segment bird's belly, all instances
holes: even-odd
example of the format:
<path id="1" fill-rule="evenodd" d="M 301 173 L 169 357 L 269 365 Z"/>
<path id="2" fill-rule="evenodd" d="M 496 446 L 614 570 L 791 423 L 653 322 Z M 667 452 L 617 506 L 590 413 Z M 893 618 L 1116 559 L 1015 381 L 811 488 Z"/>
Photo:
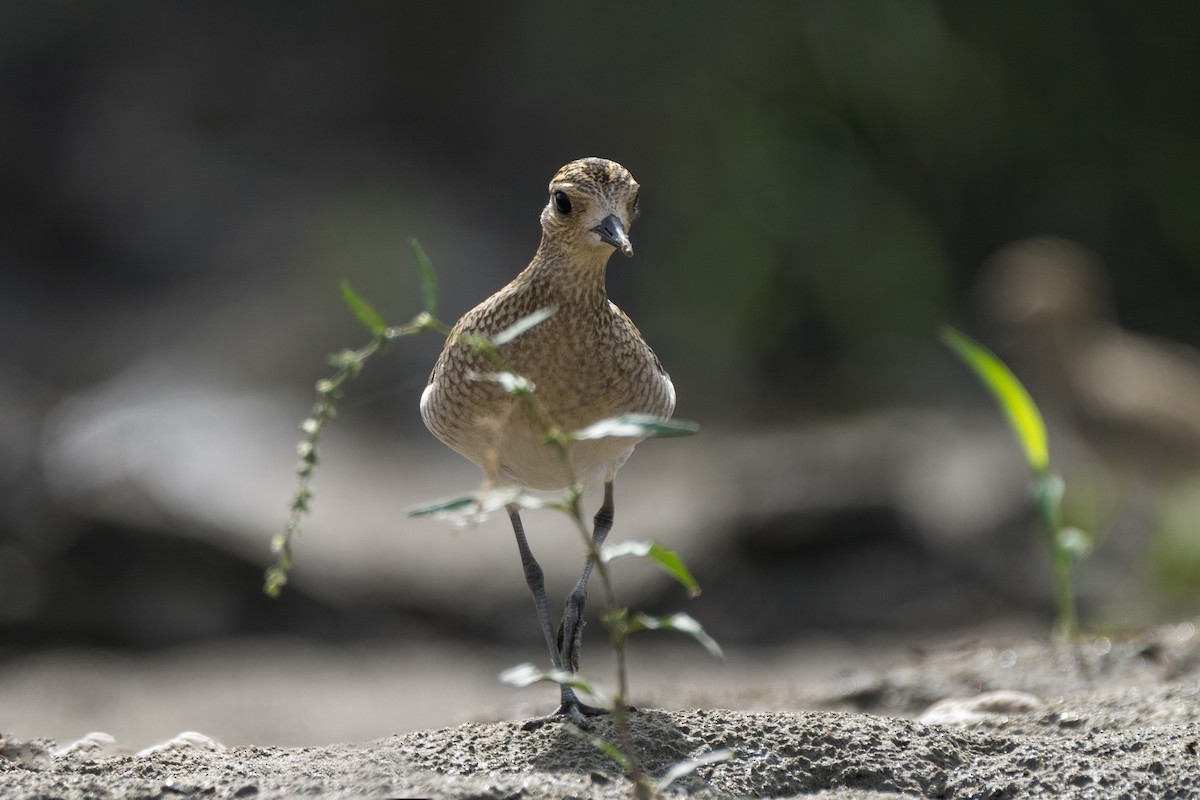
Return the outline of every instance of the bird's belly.
<path id="1" fill-rule="evenodd" d="M 557 348 L 533 347 L 534 353 L 523 352 L 518 345 L 538 344 L 533 338 L 516 340 L 505 353 L 516 373 L 529 376 L 535 387 L 533 399 L 540 411 L 534 412 L 524 398 L 514 397 L 494 382 L 473 380 L 458 382 L 443 377 L 430 384 L 422 398 L 422 414 L 427 426 L 442 441 L 480 467 L 493 483 L 514 484 L 529 488 L 551 490 L 565 488 L 575 481 L 588 482 L 597 477 L 611 478 L 643 437 L 606 438 L 569 444 L 569 468 L 556 447 L 545 442 L 547 424 L 568 434 L 606 418 L 633 412 L 669 418 L 676 398 L 669 379 L 651 355 L 632 359 L 596 346 L 594 342 L 557 342 Z"/>
<path id="2" fill-rule="evenodd" d="M 521 437 L 507 440 L 500 450 L 499 467 L 504 480 L 530 489 L 549 490 L 563 489 L 571 485 L 572 480 L 586 483 L 596 478 L 608 478 L 625 462 L 640 439 L 615 437 L 577 442 L 568 445 L 569 468 L 565 465 L 557 448 L 545 442 L 540 434 L 533 437 Z"/>

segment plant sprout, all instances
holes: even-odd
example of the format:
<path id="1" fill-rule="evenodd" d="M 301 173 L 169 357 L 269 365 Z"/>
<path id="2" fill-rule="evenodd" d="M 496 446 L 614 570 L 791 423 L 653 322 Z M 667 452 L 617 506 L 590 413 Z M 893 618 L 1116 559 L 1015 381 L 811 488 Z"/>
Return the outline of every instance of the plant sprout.
<path id="1" fill-rule="evenodd" d="M 1071 571 L 1073 563 L 1090 553 L 1092 538 L 1080 529 L 1064 525 L 1061 510 L 1064 487 L 1062 479 L 1050 470 L 1048 441 L 1044 420 L 1038 408 L 1026 389 L 1002 361 L 984 346 L 950 326 L 943 326 L 939 338 L 974 372 L 998 403 L 1023 451 L 1033 477 L 1033 495 L 1049 537 L 1051 551 L 1057 613 L 1055 632 L 1059 638 L 1068 639 L 1075 634 L 1078 623 Z"/>
<path id="2" fill-rule="evenodd" d="M 499 349 L 551 316 L 555 309 L 546 307 L 531 314 L 491 337 L 464 337 L 464 343 L 491 361 L 495 371 L 470 375 L 473 380 L 490 381 L 528 405 L 545 430 L 547 444 L 557 450 L 571 485 L 560 498 L 541 498 L 518 488 L 487 489 L 430 503 L 410 510 L 409 516 L 434 518 L 460 526 L 472 524 L 493 512 L 516 506 L 525 509 L 552 509 L 567 515 L 579 533 L 606 595 L 607 607 L 602 617 L 616 659 L 617 689 L 610 697 L 578 674 L 563 670 L 543 671 L 528 663 L 503 672 L 500 680 L 512 686 L 526 686 L 540 682 L 566 684 L 588 694 L 610 710 L 621 743 L 618 747 L 566 722 L 570 729 L 610 756 L 632 778 L 637 797 L 645 799 L 696 768 L 732 757 L 728 751 L 718 751 L 675 765 L 657 780 L 645 774 L 635 751 L 628 716 L 627 639 L 634 633 L 649 630 L 672 630 L 691 636 L 715 657 L 721 657 L 721 649 L 694 618 L 682 613 L 653 617 L 618 605 L 612 586 L 608 563 L 622 557 L 647 558 L 694 596 L 701 590 L 678 554 L 656 542 L 625 542 L 596 549 L 581 508 L 583 489 L 572 473 L 566 449 L 574 442 L 609 437 L 668 437 L 690 435 L 698 430 L 696 423 L 632 414 L 601 420 L 578 431 L 563 431 L 555 427 L 538 402 L 534 382 L 510 369 Z M 310 513 L 312 497 L 311 483 L 318 463 L 318 444 L 327 424 L 336 416 L 336 402 L 342 398 L 344 383 L 360 374 L 368 359 L 394 339 L 428 332 L 448 336 L 451 329 L 437 319 L 438 289 L 434 269 L 416 240 L 409 240 L 420 282 L 423 310 L 404 326 L 388 326 L 381 315 L 343 280 L 341 286 L 342 298 L 352 313 L 371 332 L 372 340 L 358 350 L 343 350 L 327 358 L 337 371 L 316 383 L 317 399 L 311 415 L 300 424 L 304 437 L 298 447 L 301 460 L 297 470 L 299 482 L 284 529 L 271 540 L 276 562 L 265 571 L 264 592 L 278 598 L 293 566 L 293 542 L 304 515 Z"/>
<path id="3" fill-rule="evenodd" d="M 271 550 L 276 556 L 276 562 L 266 570 L 263 590 L 269 597 L 278 598 L 288 581 L 289 573 L 293 566 L 293 540 L 300 533 L 302 517 L 311 512 L 312 492 L 311 485 L 318 463 L 318 444 L 325 427 L 336 415 L 336 404 L 343 396 L 343 384 L 360 374 L 368 359 L 394 338 L 432 332 L 447 336 L 450 329 L 436 318 L 438 291 L 436 277 L 432 267 L 416 239 L 410 239 L 409 243 L 418 271 L 424 308 L 408 325 L 388 327 L 379 313 L 356 293 L 344 279 L 340 285 L 343 300 L 357 319 L 370 331 L 372 338 L 368 344 L 356 350 L 346 349 L 327 357 L 328 363 L 336 368 L 335 374 L 316 382 L 317 400 L 309 417 L 299 424 L 304 437 L 297 447 L 300 460 L 296 468 L 299 483 L 290 505 L 290 513 L 283 530 L 271 540 Z"/>

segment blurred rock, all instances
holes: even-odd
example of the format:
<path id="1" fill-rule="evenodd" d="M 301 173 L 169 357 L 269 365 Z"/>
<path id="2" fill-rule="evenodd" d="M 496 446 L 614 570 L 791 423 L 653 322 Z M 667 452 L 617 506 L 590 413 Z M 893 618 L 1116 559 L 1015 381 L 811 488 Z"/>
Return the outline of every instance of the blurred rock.
<path id="1" fill-rule="evenodd" d="M 939 701 L 928 708 L 917 718 L 920 723 L 934 725 L 967 725 L 989 720 L 1003 721 L 1008 715 L 1023 715 L 1041 712 L 1045 707 L 1045 702 L 1031 693 L 1009 690 L 995 690 L 968 697 L 947 698 Z"/>
<path id="2" fill-rule="evenodd" d="M 1038 616 L 1044 612 L 1047 587 L 1027 490 L 1027 477 L 1013 441 L 995 417 L 960 417 L 909 410 L 877 413 L 795 429 L 708 438 L 707 449 L 734 488 L 733 503 L 721 509 L 724 533 L 698 554 L 684 553 L 705 586 L 705 593 L 687 608 L 722 638 L 763 643 L 814 630 L 925 630 L 973 623 L 1002 616 Z M 666 597 L 654 604 L 667 607 Z"/>

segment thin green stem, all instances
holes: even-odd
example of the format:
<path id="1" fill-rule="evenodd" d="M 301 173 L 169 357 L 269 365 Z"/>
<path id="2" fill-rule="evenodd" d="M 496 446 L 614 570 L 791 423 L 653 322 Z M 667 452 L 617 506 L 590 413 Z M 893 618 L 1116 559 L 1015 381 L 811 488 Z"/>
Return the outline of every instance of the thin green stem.
<path id="1" fill-rule="evenodd" d="M 1043 469 L 1035 473 L 1035 494 L 1038 506 L 1049 537 L 1057 612 L 1055 637 L 1064 641 L 1074 637 L 1078 624 L 1072 577 L 1074 554 L 1064 545 L 1062 533 L 1063 527 L 1061 505 L 1063 487 L 1060 479 Z"/>
<path id="2" fill-rule="evenodd" d="M 616 609 L 614 599 L 610 604 L 609 610 L 603 618 L 612 642 L 618 686 L 614 696 L 611 712 L 621 741 L 621 745 L 629 761 L 630 778 L 634 781 L 636 797 L 647 800 L 652 796 L 652 784 L 647 778 L 638 758 L 629 722 L 627 701 L 628 693 L 628 684 L 626 660 L 628 631 L 628 609 Z"/>
<path id="3" fill-rule="evenodd" d="M 617 688 L 611 711 L 629 767 L 630 777 L 635 783 L 637 797 L 649 800 L 652 790 L 637 755 L 629 722 L 626 701 L 629 692 L 626 653 L 627 625 L 609 622 L 614 619 L 627 620 L 628 612 L 619 608 L 607 565 L 603 560 L 587 524 L 582 506 L 583 493 L 569 456 L 570 437 L 549 417 L 533 392 L 522 392 L 520 396 L 539 423 L 545 435 L 547 444 L 557 451 L 570 487 L 566 499 L 565 510 L 580 534 L 586 554 L 601 582 L 605 596 L 607 611 L 604 617 L 613 648 L 616 668 Z M 472 346 L 487 357 L 497 369 L 516 374 L 491 340 L 473 340 Z"/>
<path id="4" fill-rule="evenodd" d="M 1072 580 L 1072 554 L 1057 545 L 1054 550 L 1054 559 L 1056 592 L 1058 607 L 1058 618 L 1055 629 L 1055 637 L 1066 642 L 1074 637 L 1077 627 L 1077 617 Z"/>
<path id="5" fill-rule="evenodd" d="M 603 559 L 588 528 L 582 506 L 582 491 L 571 475 L 572 487 L 569 491 L 565 508 L 567 514 L 574 523 L 583 541 L 586 554 L 599 578 L 604 592 L 607 609 L 602 618 L 609 633 L 614 655 L 617 689 L 612 701 L 611 713 L 621 741 L 621 747 L 628 761 L 630 777 L 635 783 L 637 798 L 650 798 L 650 784 L 647 780 L 635 748 L 626 705 L 629 692 L 626 652 L 628 611 L 619 607 L 607 564 Z M 571 470 L 569 460 L 565 456 L 566 447 L 564 441 L 552 438 L 551 442 L 562 450 L 567 469 Z"/>
<path id="6" fill-rule="evenodd" d="M 288 576 L 294 564 L 293 543 L 301 530 L 303 517 L 311 512 L 312 483 L 319 460 L 318 445 L 325 427 L 336 415 L 336 404 L 343 396 L 342 385 L 360 374 L 368 360 L 394 338 L 427 333 L 448 334 L 450 329 L 427 312 L 420 312 L 409 325 L 390 327 L 380 332 L 367 344 L 355 350 L 346 349 L 329 356 L 327 361 L 337 369 L 333 374 L 316 382 L 315 387 L 317 398 L 308 417 L 299 425 L 305 436 L 296 448 L 300 459 L 296 469 L 299 480 L 283 530 L 274 537 L 270 546 L 277 559 L 265 572 L 263 590 L 269 597 L 278 598 L 288 582 Z"/>

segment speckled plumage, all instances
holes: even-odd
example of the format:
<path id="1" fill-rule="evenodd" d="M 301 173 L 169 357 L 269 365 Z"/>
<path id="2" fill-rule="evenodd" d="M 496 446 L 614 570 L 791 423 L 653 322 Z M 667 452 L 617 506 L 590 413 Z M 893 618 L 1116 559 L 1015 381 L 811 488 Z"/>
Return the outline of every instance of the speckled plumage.
<path id="1" fill-rule="evenodd" d="M 669 418 L 674 409 L 675 391 L 666 372 L 629 318 L 608 299 L 605 288 L 605 267 L 614 250 L 633 255 L 627 233 L 638 213 L 638 184 L 624 167 L 607 159 L 587 158 L 568 163 L 551 179 L 548 202 L 541 215 L 542 241 L 532 261 L 513 281 L 462 317 L 452 331 L 421 399 L 421 414 L 428 428 L 443 442 L 482 468 L 493 487 L 512 484 L 538 489 L 561 489 L 575 480 L 604 479 L 604 500 L 595 517 L 591 552 L 598 552 L 614 523 L 613 479 L 640 439 L 605 438 L 569 444 L 570 471 L 563 464 L 556 449 L 545 442 L 546 422 L 568 433 L 609 417 L 635 412 Z M 517 507 L 508 508 L 527 584 L 531 590 L 553 667 L 577 671 L 581 648 L 587 585 L 594 563 L 589 556 L 568 599 L 557 631 L 551 624 L 542 571 L 529 547 Z M 496 383 L 472 377 L 497 369 L 486 356 L 474 354 L 460 339 L 467 334 L 494 336 L 527 315 L 551 307 L 553 315 L 500 347 L 500 355 L 511 370 L 533 381 L 538 406 L 545 419 L 538 419 L 523 399 L 512 396 Z M 571 686 L 561 685 L 561 704 L 554 716 L 585 725 L 585 717 L 606 712 L 580 703 Z"/>
<path id="2" fill-rule="evenodd" d="M 457 339 L 465 333 L 493 335 L 541 308 L 554 307 L 554 315 L 501 348 L 501 354 L 514 371 L 534 381 L 538 403 L 552 422 L 564 431 L 576 430 L 604 418 L 631 412 L 670 417 L 676 397 L 667 373 L 630 319 L 606 297 L 605 266 L 616 248 L 632 255 L 627 239 L 613 245 L 596 232 L 610 214 L 619 219 L 623 238 L 637 216 L 638 184 L 624 167 L 606 159 L 586 158 L 566 164 L 549 183 L 550 198 L 541 216 L 543 237 L 533 260 L 513 281 L 462 317 L 455 327 L 432 373 L 420 405 L 424 423 L 440 440 L 482 468 L 494 485 L 513 484 L 538 489 L 558 489 L 568 485 L 567 475 L 553 448 L 545 444 L 542 425 L 519 399 L 511 397 L 496 383 L 471 379 L 471 374 L 495 371 L 485 357 L 473 354 Z M 600 477 L 610 482 L 638 439 L 603 439 L 572 444 L 569 454 L 578 479 Z M 571 209 L 565 214 L 555 202 L 557 192 L 565 193 Z"/>

